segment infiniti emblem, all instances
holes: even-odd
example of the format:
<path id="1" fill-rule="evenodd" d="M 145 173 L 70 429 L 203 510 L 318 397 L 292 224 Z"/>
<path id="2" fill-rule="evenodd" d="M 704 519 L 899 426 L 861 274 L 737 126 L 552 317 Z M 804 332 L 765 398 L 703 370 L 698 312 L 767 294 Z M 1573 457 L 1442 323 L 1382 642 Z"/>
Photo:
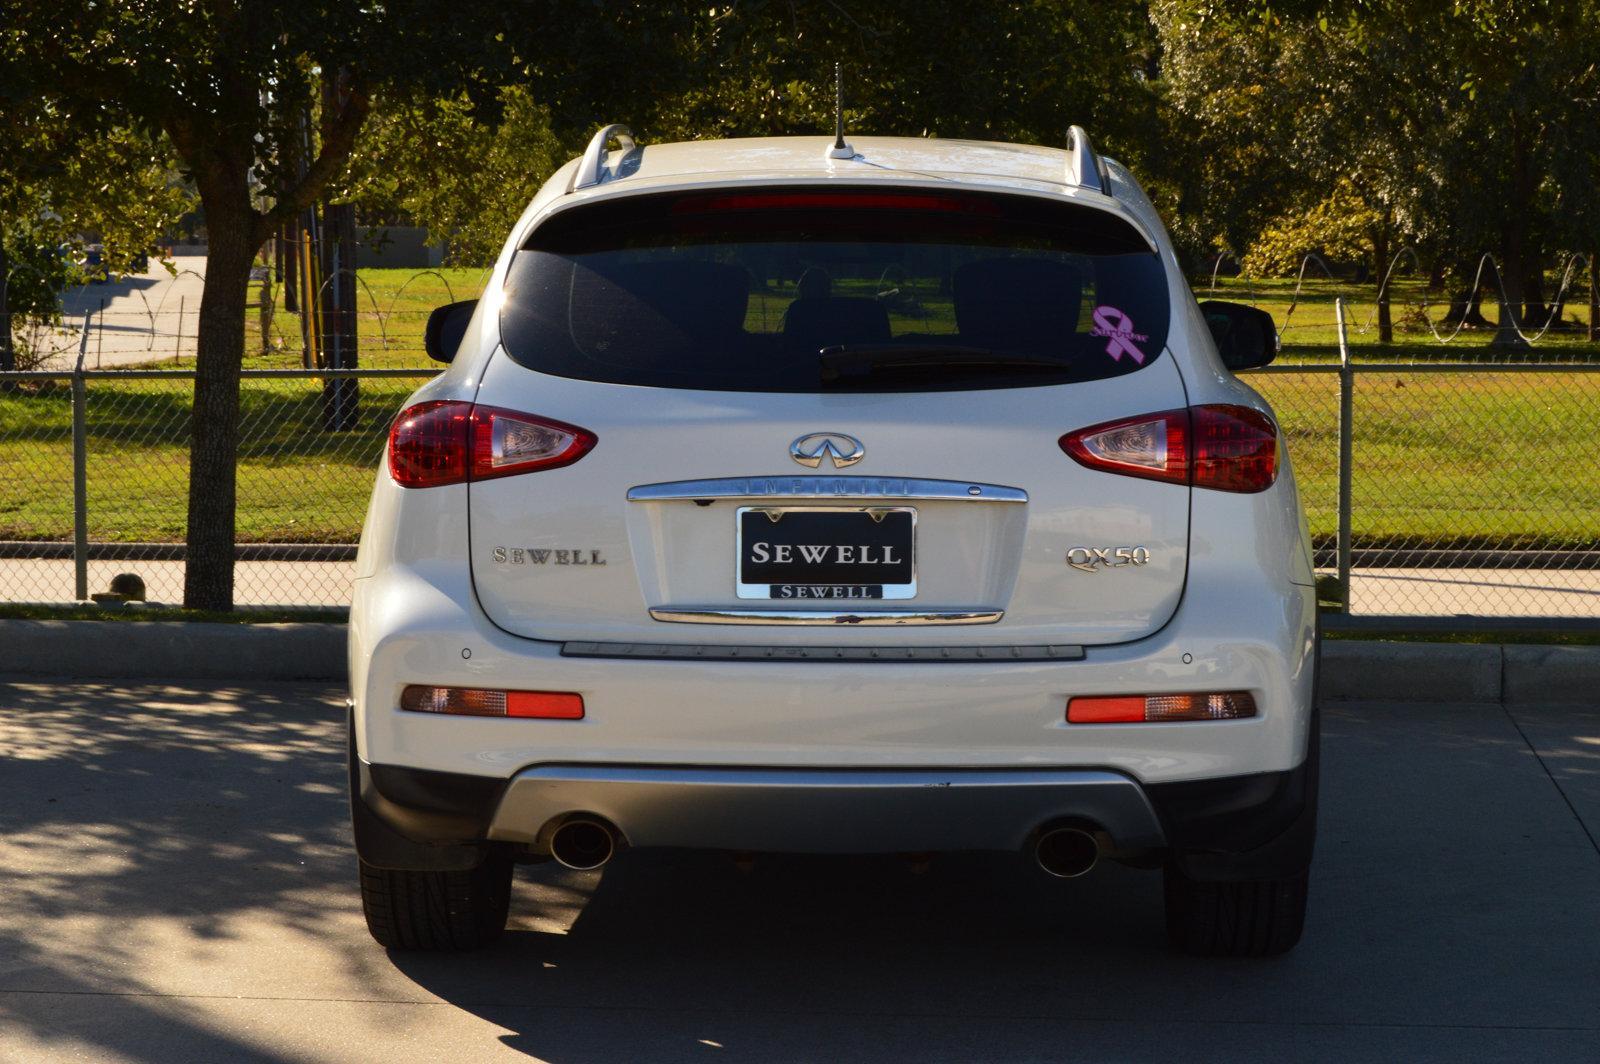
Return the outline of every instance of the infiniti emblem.
<path id="1" fill-rule="evenodd" d="M 789 447 L 791 457 L 798 463 L 808 468 L 819 468 L 825 455 L 830 458 L 835 468 L 845 468 L 860 462 L 864 456 L 864 449 L 860 441 L 849 435 L 823 432 L 809 434 L 796 439 Z"/>

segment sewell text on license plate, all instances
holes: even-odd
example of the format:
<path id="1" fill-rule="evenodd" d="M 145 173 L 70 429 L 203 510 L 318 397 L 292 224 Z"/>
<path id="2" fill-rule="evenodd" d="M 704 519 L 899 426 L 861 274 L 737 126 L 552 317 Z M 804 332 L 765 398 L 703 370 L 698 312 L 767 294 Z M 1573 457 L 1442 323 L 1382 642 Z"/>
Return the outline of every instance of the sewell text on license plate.
<path id="1" fill-rule="evenodd" d="M 736 586 L 741 599 L 821 600 L 908 599 L 916 595 L 915 562 L 916 511 L 913 507 L 740 507 L 736 512 Z"/>

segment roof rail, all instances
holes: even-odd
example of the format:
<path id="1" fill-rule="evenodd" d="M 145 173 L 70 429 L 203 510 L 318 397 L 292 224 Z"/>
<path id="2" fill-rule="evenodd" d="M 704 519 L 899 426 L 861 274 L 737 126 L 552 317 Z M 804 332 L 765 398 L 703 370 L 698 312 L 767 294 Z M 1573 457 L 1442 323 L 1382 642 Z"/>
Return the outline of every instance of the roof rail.
<path id="1" fill-rule="evenodd" d="M 608 145 L 613 137 L 620 143 L 624 152 L 632 151 L 636 146 L 631 129 L 623 124 L 609 124 L 600 129 L 589 142 L 569 184 L 568 193 L 597 185 L 603 178 Z"/>
<path id="2" fill-rule="evenodd" d="M 1109 195 L 1110 189 L 1103 165 L 1082 126 L 1074 125 L 1069 128 L 1067 149 L 1069 153 L 1066 178 L 1068 183 L 1091 191 Z"/>

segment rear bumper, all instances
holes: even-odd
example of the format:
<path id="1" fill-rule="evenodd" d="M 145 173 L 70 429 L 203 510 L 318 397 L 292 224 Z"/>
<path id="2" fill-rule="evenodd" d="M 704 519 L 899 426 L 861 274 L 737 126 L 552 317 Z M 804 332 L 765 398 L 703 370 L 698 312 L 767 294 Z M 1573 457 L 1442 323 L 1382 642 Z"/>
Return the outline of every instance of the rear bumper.
<path id="1" fill-rule="evenodd" d="M 1118 851 L 1160 848 L 1165 840 L 1155 813 L 1138 784 L 1119 773 L 1090 770 L 1044 770 L 960 771 L 677 768 L 638 766 L 542 765 L 525 770 L 511 779 L 489 826 L 490 839 L 542 845 L 555 825 L 574 812 L 598 815 L 616 826 L 629 845 L 813 853 L 868 853 L 901 851 L 1018 850 L 1041 825 L 1061 819 L 1086 820 L 1106 830 Z"/>
<path id="2" fill-rule="evenodd" d="M 813 853 L 904 852 L 967 850 L 1021 851 L 1038 828 L 1059 821 L 1082 821 L 1104 830 L 1108 851 L 1130 857 L 1164 852 L 1195 878 L 1217 880 L 1272 877 L 1294 873 L 1309 863 L 1315 828 L 1317 764 L 1314 757 L 1290 771 L 1145 787 L 1121 773 L 1095 770 L 922 771 L 671 768 L 648 766 L 546 765 L 531 767 L 504 781 L 355 762 L 352 780 L 358 852 L 371 865 L 407 868 L 468 868 L 478 863 L 489 844 L 514 843 L 547 853 L 549 834 L 563 819 L 579 813 L 605 818 L 633 846 Z"/>

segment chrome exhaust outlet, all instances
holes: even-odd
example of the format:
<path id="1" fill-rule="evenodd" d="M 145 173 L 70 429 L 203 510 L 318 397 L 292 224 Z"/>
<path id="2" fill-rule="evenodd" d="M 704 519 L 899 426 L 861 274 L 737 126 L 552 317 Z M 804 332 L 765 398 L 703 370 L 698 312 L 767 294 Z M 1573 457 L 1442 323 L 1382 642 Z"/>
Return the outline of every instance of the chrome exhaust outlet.
<path id="1" fill-rule="evenodd" d="M 1072 878 L 1088 873 L 1098 861 L 1099 845 L 1091 831 L 1076 826 L 1061 826 L 1042 831 L 1037 838 L 1033 854 L 1040 868 L 1053 877 Z"/>
<path id="2" fill-rule="evenodd" d="M 605 865 L 615 854 L 617 847 L 616 832 L 610 825 L 597 819 L 575 817 L 562 822 L 551 836 L 550 851 L 553 858 L 564 867 L 576 870 L 593 870 Z"/>

